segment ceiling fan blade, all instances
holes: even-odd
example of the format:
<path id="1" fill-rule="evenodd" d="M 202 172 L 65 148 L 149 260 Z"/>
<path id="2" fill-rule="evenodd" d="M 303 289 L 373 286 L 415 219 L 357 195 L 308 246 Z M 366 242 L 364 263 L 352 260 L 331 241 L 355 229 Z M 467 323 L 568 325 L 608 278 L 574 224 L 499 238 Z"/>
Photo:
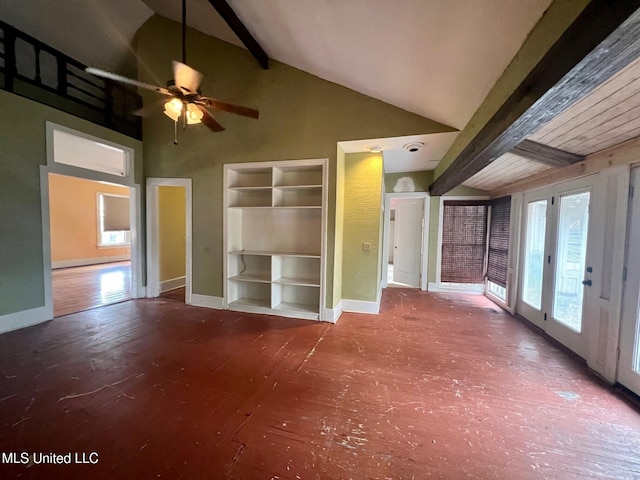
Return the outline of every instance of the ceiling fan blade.
<path id="1" fill-rule="evenodd" d="M 259 111 L 249 108 L 220 101 L 212 98 L 206 97 L 201 97 L 200 100 L 209 107 L 215 110 L 223 111 L 240 115 L 251 118 L 258 119 L 259 117 Z"/>
<path id="2" fill-rule="evenodd" d="M 187 93 L 196 93 L 203 77 L 203 75 L 198 71 L 181 62 L 173 61 L 173 69 L 175 86 L 181 89 Z"/>
<path id="3" fill-rule="evenodd" d="M 203 117 L 200 121 L 211 130 L 214 132 L 224 131 L 224 127 L 217 122 L 211 115 L 205 107 L 201 105 L 196 105 L 197 108 L 203 113 Z"/>
<path id="4" fill-rule="evenodd" d="M 91 67 L 88 67 L 84 70 L 88 73 L 98 77 L 105 78 L 111 80 L 145 89 L 152 90 L 165 95 L 172 95 L 166 88 L 156 86 L 149 84 L 133 79 L 95 68 Z"/>

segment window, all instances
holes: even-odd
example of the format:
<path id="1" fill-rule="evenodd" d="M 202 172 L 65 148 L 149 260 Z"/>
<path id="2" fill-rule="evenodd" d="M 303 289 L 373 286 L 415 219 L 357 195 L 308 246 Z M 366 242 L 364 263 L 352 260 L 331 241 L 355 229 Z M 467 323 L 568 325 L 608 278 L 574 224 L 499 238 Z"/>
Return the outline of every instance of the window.
<path id="1" fill-rule="evenodd" d="M 128 172 L 128 154 L 124 150 L 108 145 L 59 130 L 53 130 L 54 162 L 104 173 L 121 177 L 125 177 Z"/>
<path id="2" fill-rule="evenodd" d="M 443 221 L 441 263 L 441 282 L 475 284 L 484 283 L 484 268 L 486 245 L 487 223 L 487 201 L 468 201 L 443 201 Z"/>
<path id="3" fill-rule="evenodd" d="M 501 287 L 506 288 L 507 279 L 508 257 L 510 226 L 510 211 L 511 199 L 509 196 L 500 198 L 491 201 L 491 214 L 489 232 L 489 239 L 487 265 L 487 280 Z M 503 294 L 500 298 L 504 298 Z"/>
<path id="4" fill-rule="evenodd" d="M 98 197 L 99 239 L 99 246 L 105 247 L 122 246 L 126 246 L 130 244 L 130 222 L 129 197 L 120 195 L 100 193 Z"/>

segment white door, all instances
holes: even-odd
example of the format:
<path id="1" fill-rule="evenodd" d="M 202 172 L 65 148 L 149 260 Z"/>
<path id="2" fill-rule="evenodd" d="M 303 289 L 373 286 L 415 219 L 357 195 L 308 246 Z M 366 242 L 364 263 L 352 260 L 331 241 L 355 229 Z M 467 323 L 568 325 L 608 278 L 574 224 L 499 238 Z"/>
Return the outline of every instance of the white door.
<path id="1" fill-rule="evenodd" d="M 395 207 L 395 235 L 393 263 L 393 281 L 415 287 L 420 287 L 420 273 L 422 248 L 423 222 L 423 213 L 424 199 L 407 199 L 399 200 Z"/>
<path id="2" fill-rule="evenodd" d="M 639 306 L 640 296 L 640 250 L 638 246 L 640 242 L 640 171 L 636 167 L 632 172 L 631 180 L 635 194 L 630 204 L 626 270 L 626 282 L 624 287 L 622 321 L 620 336 L 620 352 L 618 364 L 618 381 L 640 396 L 640 310 Z"/>
<path id="3" fill-rule="evenodd" d="M 524 222 L 523 235 L 521 287 L 518 310 L 521 314 L 582 357 L 586 357 L 588 344 L 584 334 L 583 317 L 585 298 L 589 293 L 589 272 L 593 270 L 588 261 L 588 239 L 593 230 L 590 220 L 591 193 L 595 176 L 562 184 L 525 195 L 523 218 Z"/>

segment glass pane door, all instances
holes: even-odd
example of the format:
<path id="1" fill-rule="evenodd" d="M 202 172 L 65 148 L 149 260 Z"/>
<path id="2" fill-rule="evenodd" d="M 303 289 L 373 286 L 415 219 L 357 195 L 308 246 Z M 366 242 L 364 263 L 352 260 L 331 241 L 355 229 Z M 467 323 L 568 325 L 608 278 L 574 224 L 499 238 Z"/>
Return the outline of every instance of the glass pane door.
<path id="1" fill-rule="evenodd" d="M 640 250 L 638 246 L 640 242 L 640 195 L 636 192 L 640 192 L 640 168 L 634 168 L 631 173 L 631 181 L 636 193 L 630 203 L 630 208 L 628 216 L 627 257 L 626 263 L 627 275 L 624 287 L 618 363 L 617 380 L 640 396 Z"/>
<path id="2" fill-rule="evenodd" d="M 547 200 L 538 200 L 527 204 L 526 230 L 523 275 L 523 283 L 522 300 L 530 306 L 537 310 L 541 310 L 543 278 L 545 243 Z"/>
<path id="3" fill-rule="evenodd" d="M 590 193 L 589 191 L 561 196 L 559 200 L 558 223 L 557 229 L 553 303 L 552 313 L 554 320 L 577 332 L 582 332 L 582 320 L 584 289 L 583 282 L 586 266 L 585 261 L 586 257 Z"/>

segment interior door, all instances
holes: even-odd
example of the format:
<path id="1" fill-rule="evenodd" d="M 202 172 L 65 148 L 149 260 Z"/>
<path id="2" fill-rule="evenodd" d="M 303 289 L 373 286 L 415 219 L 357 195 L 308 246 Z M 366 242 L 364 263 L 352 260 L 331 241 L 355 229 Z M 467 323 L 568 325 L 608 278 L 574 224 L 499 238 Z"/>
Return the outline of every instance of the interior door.
<path id="1" fill-rule="evenodd" d="M 592 269 L 589 260 L 589 237 L 591 193 L 596 176 L 592 176 L 546 188 L 525 196 L 523 219 L 523 236 L 521 284 L 518 306 L 519 313 L 582 357 L 586 357 L 588 344 L 584 332 L 583 317 L 585 302 L 590 286 L 589 273 Z"/>
<path id="2" fill-rule="evenodd" d="M 423 213 L 424 199 L 407 199 L 399 200 L 395 207 L 395 238 L 393 268 L 393 282 L 416 287 L 420 286 L 421 249 L 422 245 L 423 219 Z"/>
<path id="3" fill-rule="evenodd" d="M 622 317 L 619 348 L 620 352 L 618 363 L 618 381 L 640 396 L 640 263 L 640 252 L 638 248 L 640 244 L 640 171 L 637 167 L 631 171 L 631 180 L 635 194 L 630 204 L 628 239 L 627 243 L 626 282 L 624 287 Z"/>

